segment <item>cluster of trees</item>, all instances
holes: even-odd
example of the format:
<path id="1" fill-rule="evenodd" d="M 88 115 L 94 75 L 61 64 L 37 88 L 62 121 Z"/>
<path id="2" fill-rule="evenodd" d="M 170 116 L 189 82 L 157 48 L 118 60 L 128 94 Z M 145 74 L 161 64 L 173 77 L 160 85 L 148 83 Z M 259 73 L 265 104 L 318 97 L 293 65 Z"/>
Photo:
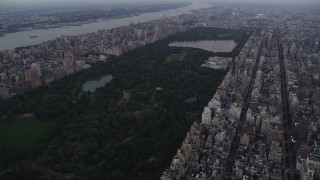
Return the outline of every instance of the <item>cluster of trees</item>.
<path id="1" fill-rule="evenodd" d="M 245 31 L 238 31 L 209 28 L 196 28 L 130 52 L 118 57 L 112 57 L 109 62 L 98 64 L 93 68 L 76 73 L 46 87 L 42 87 L 2 102 L 0 102 L 0 113 L 10 118 L 23 113 L 34 112 L 37 117 L 44 121 L 57 121 L 58 126 L 46 134 L 37 151 L 31 154 L 18 153 L 7 147 L 1 147 L 0 179 L 39 179 L 68 177 L 94 179 L 158 179 L 162 172 L 170 163 L 172 158 L 193 121 L 199 121 L 203 108 L 211 98 L 226 72 L 202 67 L 200 66 L 208 57 L 218 54 L 199 49 L 171 47 L 167 46 L 171 41 L 189 40 L 218 39 L 217 34 L 228 33 L 230 38 L 234 39 L 239 43 L 233 52 L 220 54 L 224 56 L 233 57 L 237 54 L 250 35 Z M 103 87 L 97 89 L 95 93 L 86 93 L 82 91 L 82 85 L 88 80 L 97 79 L 106 74 L 112 74 L 114 79 Z M 166 58 L 172 54 L 179 53 L 183 51 L 187 54 L 183 61 L 167 62 Z M 184 102 L 185 97 L 189 96 L 197 92 L 198 101 L 191 104 Z M 130 92 L 130 101 L 125 103 L 119 103 L 124 91 Z M 155 89 L 159 86 L 163 89 Z"/>

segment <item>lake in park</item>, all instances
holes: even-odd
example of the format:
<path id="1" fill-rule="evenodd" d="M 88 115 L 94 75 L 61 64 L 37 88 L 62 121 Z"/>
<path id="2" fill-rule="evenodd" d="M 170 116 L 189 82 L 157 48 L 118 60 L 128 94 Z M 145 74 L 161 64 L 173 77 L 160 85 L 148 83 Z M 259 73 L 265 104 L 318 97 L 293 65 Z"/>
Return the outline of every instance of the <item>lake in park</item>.
<path id="1" fill-rule="evenodd" d="M 82 89 L 83 91 L 88 92 L 92 92 L 92 93 L 96 91 L 97 88 L 105 86 L 105 84 L 110 82 L 113 78 L 113 76 L 111 75 L 104 75 L 106 76 L 102 76 L 100 80 L 96 81 L 97 80 L 93 80 L 87 81 L 84 85 L 83 83 Z"/>

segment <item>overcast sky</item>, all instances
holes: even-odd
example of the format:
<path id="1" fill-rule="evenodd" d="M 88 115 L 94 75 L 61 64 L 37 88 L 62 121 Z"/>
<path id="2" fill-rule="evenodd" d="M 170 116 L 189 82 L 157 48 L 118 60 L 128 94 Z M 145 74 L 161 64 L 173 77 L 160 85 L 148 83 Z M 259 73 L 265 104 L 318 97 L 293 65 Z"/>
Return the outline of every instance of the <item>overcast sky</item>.
<path id="1" fill-rule="evenodd" d="M 80 4 L 85 4 L 106 3 L 113 3 L 111 4 L 120 3 L 131 3 L 140 2 L 157 3 L 178 2 L 187 2 L 185 1 L 191 2 L 189 1 L 196 2 L 213 2 L 217 1 L 228 2 L 248 2 L 263 3 L 267 2 L 268 3 L 281 3 L 298 4 L 296 3 L 303 4 L 320 4 L 320 0 L 0 0 L 0 5 L 3 4 L 33 4 L 58 4 L 65 3 L 72 4 L 74 3 L 79 5 Z"/>

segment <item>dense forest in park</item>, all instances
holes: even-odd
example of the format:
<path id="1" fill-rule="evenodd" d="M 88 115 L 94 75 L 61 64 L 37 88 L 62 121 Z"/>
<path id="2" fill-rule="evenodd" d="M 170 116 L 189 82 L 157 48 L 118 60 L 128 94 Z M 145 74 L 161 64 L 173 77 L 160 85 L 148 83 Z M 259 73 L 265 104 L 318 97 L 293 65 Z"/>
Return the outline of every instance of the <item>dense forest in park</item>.
<path id="1" fill-rule="evenodd" d="M 225 75 L 225 71 L 206 68 L 200 66 L 211 56 L 236 57 L 251 34 L 246 31 L 211 28 L 195 28 L 132 51 L 118 57 L 111 57 L 107 63 L 99 63 L 91 68 L 66 77 L 47 86 L 41 87 L 4 101 L 0 102 L 0 129 L 13 129 L 0 134 L 0 179 L 53 179 L 57 178 L 84 179 L 158 179 L 163 171 L 170 163 L 191 125 L 195 121 L 200 121 L 203 108 L 212 97 Z M 238 43 L 231 53 L 216 53 L 194 48 L 168 47 L 169 43 L 175 41 L 202 40 L 223 40 L 230 39 Z M 25 141 L 23 135 L 19 136 L 21 129 L 21 123 L 29 123 L 21 116 L 26 113 L 33 113 L 33 117 L 27 117 L 34 125 L 44 127 L 35 130 L 43 133 L 31 133 L 37 144 L 31 140 Z M 105 75 L 112 75 L 113 79 L 103 87 L 97 88 L 95 92 L 84 92 L 81 85 L 90 80 L 98 80 Z M 185 102 L 185 98 L 196 95 L 196 102 Z M 10 134 L 12 141 L 2 141 Z M 33 146 L 21 144 L 30 141 Z M 124 99 L 124 91 L 130 94 Z"/>

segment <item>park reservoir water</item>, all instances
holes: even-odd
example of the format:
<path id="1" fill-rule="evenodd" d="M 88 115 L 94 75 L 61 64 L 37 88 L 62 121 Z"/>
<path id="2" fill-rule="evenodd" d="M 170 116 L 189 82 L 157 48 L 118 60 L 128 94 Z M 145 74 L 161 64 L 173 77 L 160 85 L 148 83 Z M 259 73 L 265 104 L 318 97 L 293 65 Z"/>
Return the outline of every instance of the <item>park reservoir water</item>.
<path id="1" fill-rule="evenodd" d="M 199 10 L 197 9 L 208 8 L 212 6 L 206 3 L 193 3 L 191 6 L 174 9 L 142 14 L 137 16 L 128 17 L 124 18 L 95 22 L 78 26 L 70 26 L 58 28 L 54 28 L 35 30 L 30 30 L 19 32 L 5 34 L 4 36 L 0 37 L 0 51 L 4 50 L 13 49 L 19 47 L 34 45 L 39 44 L 45 41 L 52 40 L 59 37 L 66 35 L 78 35 L 82 34 L 95 32 L 102 29 L 106 30 L 116 28 L 120 26 L 128 25 L 131 23 L 140 23 L 158 19 L 165 17 L 170 17 L 188 13 L 193 10 Z M 38 36 L 35 38 L 29 38 L 33 36 Z"/>
<path id="2" fill-rule="evenodd" d="M 170 43 L 169 46 L 174 47 L 183 47 L 198 48 L 213 52 L 230 52 L 236 47 L 237 43 L 236 43 L 232 40 L 201 40 L 199 41 L 179 41 Z"/>
<path id="3" fill-rule="evenodd" d="M 97 88 L 105 86 L 105 84 L 110 82 L 113 78 L 113 76 L 111 75 L 104 75 L 106 76 L 102 76 L 100 80 L 96 81 L 97 80 L 93 80 L 87 81 L 87 82 L 83 84 L 82 89 L 83 91 L 88 92 L 92 92 L 92 93 L 96 91 Z"/>

